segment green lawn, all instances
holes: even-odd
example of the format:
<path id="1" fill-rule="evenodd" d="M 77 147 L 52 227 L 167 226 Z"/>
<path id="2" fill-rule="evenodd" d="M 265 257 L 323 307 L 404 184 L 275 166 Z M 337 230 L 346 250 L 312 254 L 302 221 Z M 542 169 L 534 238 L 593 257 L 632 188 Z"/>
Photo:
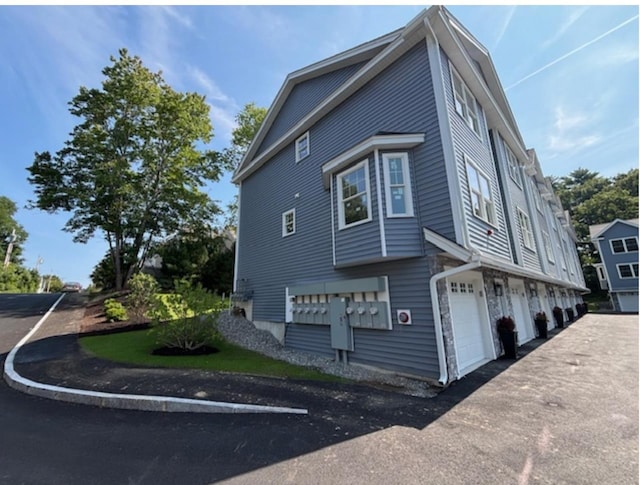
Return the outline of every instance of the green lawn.
<path id="1" fill-rule="evenodd" d="M 216 341 L 215 346 L 220 352 L 202 356 L 159 356 L 151 354 L 152 350 L 158 347 L 148 329 L 103 335 L 80 337 L 80 343 L 83 349 L 103 359 L 119 362 L 148 366 L 178 368 L 190 368 L 208 370 L 232 372 L 255 375 L 270 376 L 327 381 L 345 381 L 343 379 L 307 368 L 293 365 L 285 362 L 269 358 L 222 340 Z"/>

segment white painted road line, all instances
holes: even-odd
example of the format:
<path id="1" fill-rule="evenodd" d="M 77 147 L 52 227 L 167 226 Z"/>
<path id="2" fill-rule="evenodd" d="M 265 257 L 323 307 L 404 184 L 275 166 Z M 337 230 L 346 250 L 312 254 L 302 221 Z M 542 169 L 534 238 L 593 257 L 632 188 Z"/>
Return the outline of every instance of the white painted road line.
<path id="1" fill-rule="evenodd" d="M 124 394 L 102 392 L 68 388 L 41 383 L 25 378 L 16 372 L 14 365 L 15 356 L 19 350 L 36 332 L 66 295 L 62 294 L 58 299 L 27 335 L 13 348 L 5 360 L 4 369 L 4 379 L 12 387 L 28 394 L 68 402 L 87 404 L 111 408 L 171 412 L 230 413 L 272 413 L 309 414 L 307 409 L 269 406 L 211 401 L 165 396 Z"/>

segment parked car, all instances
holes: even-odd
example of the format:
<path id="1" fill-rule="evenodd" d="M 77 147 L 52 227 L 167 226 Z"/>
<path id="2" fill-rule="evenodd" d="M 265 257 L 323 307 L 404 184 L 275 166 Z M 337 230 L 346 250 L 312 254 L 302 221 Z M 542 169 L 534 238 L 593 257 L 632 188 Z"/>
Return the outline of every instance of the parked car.
<path id="1" fill-rule="evenodd" d="M 80 284 L 76 282 L 68 282 L 63 285 L 61 292 L 79 292 L 83 289 L 82 288 Z"/>

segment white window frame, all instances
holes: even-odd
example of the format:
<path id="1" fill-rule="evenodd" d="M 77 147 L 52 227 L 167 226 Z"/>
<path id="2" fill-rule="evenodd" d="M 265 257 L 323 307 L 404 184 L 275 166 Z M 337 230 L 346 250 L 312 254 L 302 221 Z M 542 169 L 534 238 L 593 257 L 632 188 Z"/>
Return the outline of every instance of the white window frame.
<path id="1" fill-rule="evenodd" d="M 481 133 L 480 116 L 477 107 L 478 106 L 476 98 L 471 92 L 471 91 L 451 63 L 449 63 L 451 76 L 452 88 L 454 99 L 454 104 L 456 112 L 460 115 L 467 125 L 481 138 Z M 460 85 L 461 91 L 460 93 L 456 88 L 456 79 Z"/>
<path id="2" fill-rule="evenodd" d="M 466 175 L 471 207 L 471 211 L 474 216 L 495 227 L 497 227 L 497 217 L 496 204 L 493 196 L 493 192 L 491 184 L 491 180 L 465 153 L 464 158 L 466 167 L 465 171 Z M 479 178 L 475 181 L 478 188 L 472 187 L 469 172 L 469 167 L 475 172 L 477 176 L 486 180 L 489 191 L 488 198 L 482 192 L 482 185 Z M 474 194 L 480 199 L 480 215 L 475 213 L 472 194 Z M 487 212 L 487 203 L 489 203 L 491 208 L 489 215 Z"/>
<path id="3" fill-rule="evenodd" d="M 309 133 L 308 131 L 298 138 L 295 142 L 295 160 L 297 164 L 299 162 L 310 155 L 310 140 Z M 301 156 L 299 146 L 300 142 L 304 141 L 306 139 L 306 154 Z"/>
<path id="4" fill-rule="evenodd" d="M 387 218 L 408 217 L 414 217 L 413 199 L 411 185 L 411 178 L 409 164 L 408 152 L 399 152 L 397 153 L 386 153 L 382 154 L 384 180 L 385 186 L 386 214 Z M 404 196 L 405 212 L 401 213 L 393 213 L 392 197 L 391 188 L 401 185 L 404 189 Z M 397 158 L 401 159 L 403 178 L 403 185 L 396 184 L 392 185 L 390 176 L 389 161 Z"/>
<path id="5" fill-rule="evenodd" d="M 637 279 L 638 277 L 638 263 L 634 263 L 628 262 L 630 263 L 622 263 L 616 264 L 616 268 L 620 279 Z M 629 266 L 632 276 L 622 276 L 620 269 L 621 266 Z"/>
<path id="6" fill-rule="evenodd" d="M 570 253 L 570 247 L 565 238 L 561 241 L 563 242 L 563 247 L 564 251 L 567 256 L 568 264 L 570 272 L 573 276 L 574 272 L 574 264 L 572 256 Z"/>
<path id="7" fill-rule="evenodd" d="M 534 198 L 534 201 L 536 209 L 542 214 L 543 213 L 542 200 L 540 192 L 537 187 L 537 184 L 534 179 L 529 179 Z"/>
<path id="8" fill-rule="evenodd" d="M 548 261 L 555 264 L 551 239 L 551 238 L 548 232 L 542 231 L 543 237 L 543 242 L 545 249 L 546 254 Z"/>
<path id="9" fill-rule="evenodd" d="M 629 250 L 627 246 L 627 242 L 625 242 L 629 239 L 635 239 L 636 243 L 636 246 L 638 246 L 638 237 L 632 236 L 628 237 L 626 237 L 620 238 L 610 239 L 609 242 L 612 254 L 623 254 L 633 252 L 638 252 L 638 250 Z M 616 241 L 622 241 L 622 243 L 624 250 L 619 252 L 614 251 L 613 242 Z"/>
<path id="10" fill-rule="evenodd" d="M 505 144 L 505 148 L 508 168 L 509 173 L 512 180 L 522 189 L 522 179 L 517 158 L 510 148 Z"/>
<path id="11" fill-rule="evenodd" d="M 369 174 L 369 160 L 365 159 L 346 170 L 341 172 L 336 175 L 337 189 L 338 216 L 339 231 L 372 221 L 371 192 Z M 344 205 L 343 195 L 342 178 L 364 167 L 365 181 L 365 192 L 367 200 L 367 218 L 348 224 L 345 223 Z"/>
<path id="12" fill-rule="evenodd" d="M 535 243 L 533 231 L 529 215 L 522 209 L 519 207 L 517 208 L 518 214 L 518 218 L 519 224 L 521 231 L 523 243 L 525 247 L 535 252 Z"/>
<path id="13" fill-rule="evenodd" d="M 296 209 L 294 208 L 287 211 L 282 214 L 282 237 L 286 237 L 292 235 L 296 233 Z M 287 220 L 287 216 L 292 216 L 291 225 L 292 223 L 292 231 L 287 230 L 289 224 Z"/>

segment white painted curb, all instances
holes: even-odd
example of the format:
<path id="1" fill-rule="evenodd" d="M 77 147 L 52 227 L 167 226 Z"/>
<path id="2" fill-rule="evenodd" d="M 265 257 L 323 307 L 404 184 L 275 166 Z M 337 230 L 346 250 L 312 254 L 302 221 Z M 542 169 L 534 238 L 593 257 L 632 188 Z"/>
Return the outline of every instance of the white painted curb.
<path id="1" fill-rule="evenodd" d="M 27 335 L 13 348 L 6 358 L 4 366 L 4 379 L 10 387 L 25 393 L 37 396 L 61 401 L 99 406 L 109 408 L 151 411 L 175 412 L 210 413 L 272 413 L 309 414 L 307 409 L 268 406 L 211 401 L 165 396 L 124 394 L 101 392 L 55 386 L 38 382 L 25 378 L 17 373 L 14 367 L 15 356 L 19 350 L 36 332 L 66 295 L 62 294 L 58 299 Z"/>

